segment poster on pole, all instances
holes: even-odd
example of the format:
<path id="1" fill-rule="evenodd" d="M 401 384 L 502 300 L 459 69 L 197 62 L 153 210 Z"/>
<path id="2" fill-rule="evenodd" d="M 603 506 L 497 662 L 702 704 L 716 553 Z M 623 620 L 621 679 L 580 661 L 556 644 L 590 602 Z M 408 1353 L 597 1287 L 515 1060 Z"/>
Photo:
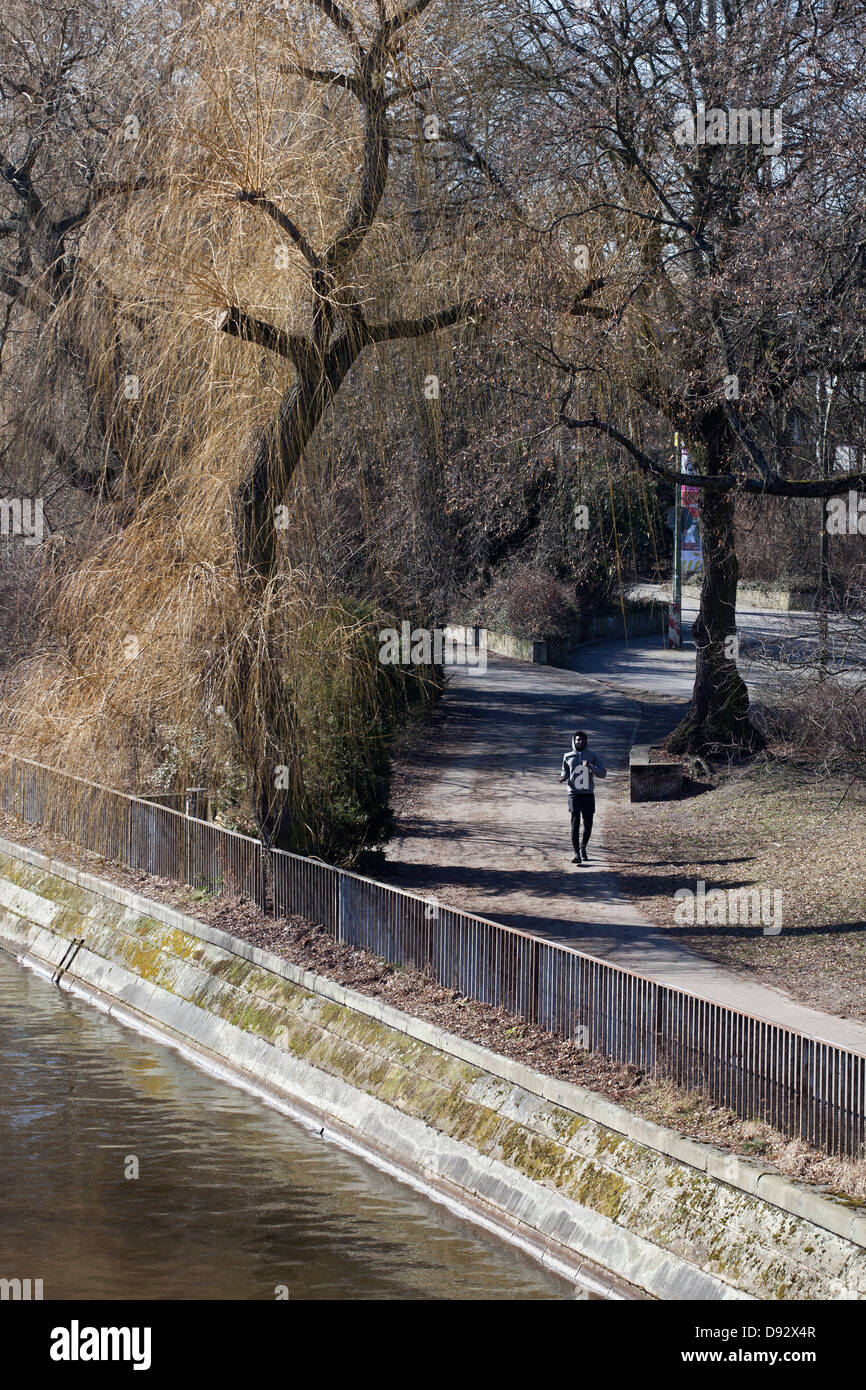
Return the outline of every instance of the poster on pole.
<path id="1" fill-rule="evenodd" d="M 682 521 L 682 536 L 681 549 L 683 578 L 701 579 L 703 567 L 701 535 L 699 520 L 699 505 L 700 489 L 683 485 L 681 489 Z M 682 471 L 686 473 L 694 473 L 695 469 L 687 449 L 682 447 Z"/>
<path id="2" fill-rule="evenodd" d="M 668 648 L 678 649 L 682 646 L 681 635 L 681 603 L 672 599 L 668 612 L 668 633 L 667 644 Z"/>

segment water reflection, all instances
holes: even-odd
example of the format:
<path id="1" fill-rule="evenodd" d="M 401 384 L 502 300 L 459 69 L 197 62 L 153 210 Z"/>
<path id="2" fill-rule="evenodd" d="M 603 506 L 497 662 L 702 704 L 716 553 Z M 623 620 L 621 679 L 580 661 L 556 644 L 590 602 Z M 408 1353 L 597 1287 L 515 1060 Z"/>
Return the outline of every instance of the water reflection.
<path id="1" fill-rule="evenodd" d="M 240 1090 L 202 1072 L 168 1048 L 143 1038 L 32 974 L 0 950 L 0 1138 L 4 1172 L 0 1193 L 0 1276 L 43 1278 L 45 1298 L 270 1299 L 282 1284 L 293 1299 L 573 1299 L 572 1286 L 363 1161 L 334 1147 Z"/>

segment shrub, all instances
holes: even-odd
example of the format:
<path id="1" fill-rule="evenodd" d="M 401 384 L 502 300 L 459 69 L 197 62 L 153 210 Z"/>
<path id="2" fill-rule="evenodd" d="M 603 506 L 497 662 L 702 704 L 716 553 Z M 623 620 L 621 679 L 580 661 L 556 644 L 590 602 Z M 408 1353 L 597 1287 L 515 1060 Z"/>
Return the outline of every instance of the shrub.
<path id="1" fill-rule="evenodd" d="M 498 577 L 481 606 L 481 619 L 488 627 L 502 629 L 517 637 L 546 640 L 564 636 L 577 617 L 576 607 L 565 586 L 549 574 L 524 566 L 520 566 Z"/>

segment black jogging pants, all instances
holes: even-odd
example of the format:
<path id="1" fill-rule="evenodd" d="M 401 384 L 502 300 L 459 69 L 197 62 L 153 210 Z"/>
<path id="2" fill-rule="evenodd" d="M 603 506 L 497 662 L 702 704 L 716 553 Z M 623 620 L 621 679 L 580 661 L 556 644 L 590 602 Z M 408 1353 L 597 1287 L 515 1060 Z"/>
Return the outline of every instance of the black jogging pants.
<path id="1" fill-rule="evenodd" d="M 585 848 L 590 838 L 595 810 L 595 797 L 593 792 L 569 792 L 569 809 L 571 817 L 571 833 L 572 843 L 575 855 L 579 855 L 581 846 L 581 816 L 583 819 L 583 833 L 582 844 Z"/>

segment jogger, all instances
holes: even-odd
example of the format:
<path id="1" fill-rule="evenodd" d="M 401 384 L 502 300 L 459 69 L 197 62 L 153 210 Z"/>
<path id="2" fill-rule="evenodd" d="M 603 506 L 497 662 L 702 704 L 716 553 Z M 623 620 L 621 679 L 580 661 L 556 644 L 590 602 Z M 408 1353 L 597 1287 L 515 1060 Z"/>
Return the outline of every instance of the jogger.
<path id="1" fill-rule="evenodd" d="M 606 778 L 606 769 L 599 756 L 587 752 L 588 737 L 585 731 L 579 730 L 573 735 L 572 750 L 563 756 L 560 782 L 567 782 L 569 790 L 569 810 L 571 818 L 571 835 L 574 854 L 573 863 L 579 864 L 588 860 L 587 847 L 591 834 L 595 809 L 594 777 Z"/>

